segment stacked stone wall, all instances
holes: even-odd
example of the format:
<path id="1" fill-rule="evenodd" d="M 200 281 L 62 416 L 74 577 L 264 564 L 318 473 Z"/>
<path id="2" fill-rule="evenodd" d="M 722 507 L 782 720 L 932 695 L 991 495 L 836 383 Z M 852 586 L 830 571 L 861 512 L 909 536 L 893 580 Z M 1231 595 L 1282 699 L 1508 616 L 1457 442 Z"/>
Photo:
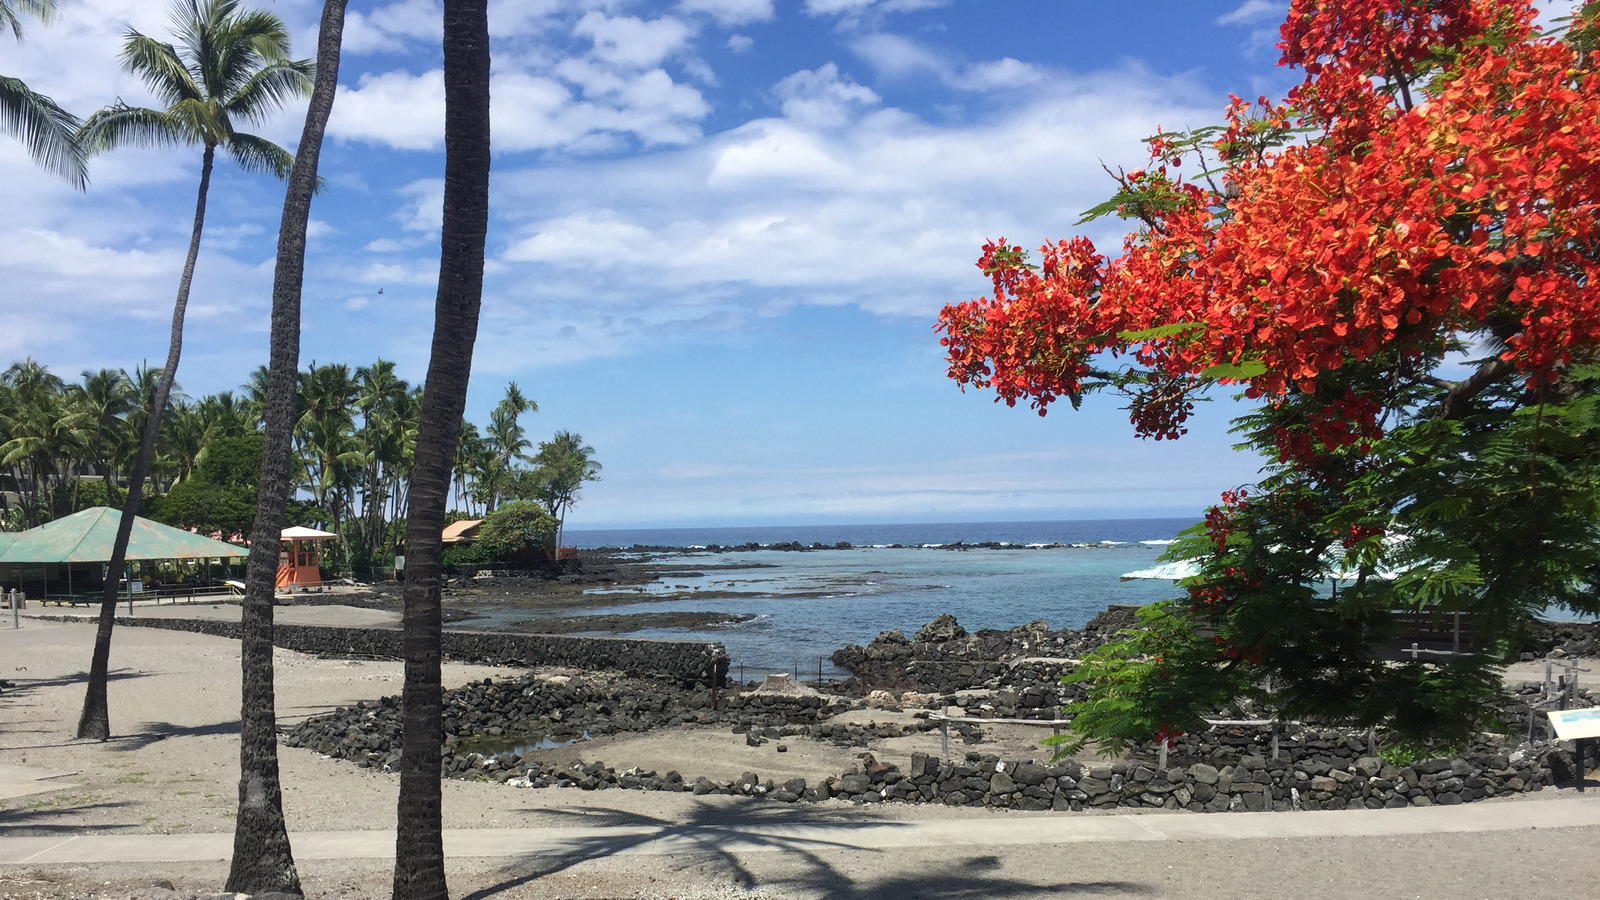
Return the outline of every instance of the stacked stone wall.
<path id="1" fill-rule="evenodd" d="M 685 684 L 720 685 L 727 674 L 728 658 L 720 643 L 548 635 L 447 631 L 442 634 L 442 656 L 449 661 L 495 665 L 567 667 L 590 671 L 613 670 L 636 676 L 666 678 Z M 275 624 L 274 645 L 304 653 L 386 659 L 402 659 L 402 634 L 398 629 L 360 628 Z M 117 617 L 118 627 L 135 626 L 191 632 L 233 639 L 240 638 L 240 623 L 206 619 Z M 61 621 L 83 622 L 82 617 L 40 617 Z"/>

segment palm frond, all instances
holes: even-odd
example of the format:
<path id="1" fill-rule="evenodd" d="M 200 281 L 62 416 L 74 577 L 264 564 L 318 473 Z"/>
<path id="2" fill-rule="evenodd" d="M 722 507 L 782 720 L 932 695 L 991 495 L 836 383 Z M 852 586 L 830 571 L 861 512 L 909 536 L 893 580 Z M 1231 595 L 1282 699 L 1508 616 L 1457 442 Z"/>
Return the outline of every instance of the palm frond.
<path id="1" fill-rule="evenodd" d="M 128 145 L 146 147 L 156 147 L 191 143 L 196 139 L 165 112 L 119 104 L 95 112 L 84 121 L 78 132 L 78 139 L 86 154 L 93 154 Z"/>
<path id="2" fill-rule="evenodd" d="M 76 189 L 83 190 L 87 184 L 86 154 L 77 137 L 79 123 L 76 117 L 62 109 L 49 98 L 32 91 L 20 80 L 0 75 L 0 129 L 16 137 L 26 145 L 30 154 L 41 167 L 68 180 Z"/>
<path id="3" fill-rule="evenodd" d="M 283 148 L 261 137 L 240 132 L 234 132 L 224 146 L 242 169 L 251 172 L 270 172 L 281 178 L 286 178 L 293 166 L 294 156 Z"/>
<path id="4" fill-rule="evenodd" d="M 55 0 L 0 0 L 0 27 L 8 27 L 19 41 L 23 36 L 23 31 L 19 13 L 27 13 L 46 25 L 54 18 L 57 8 Z"/>
<path id="5" fill-rule="evenodd" d="M 213 101 L 206 99 L 185 100 L 168 109 L 166 115 L 183 130 L 193 136 L 193 140 L 204 142 L 214 146 L 224 143 L 232 137 L 233 127 L 225 110 L 218 109 Z"/>
<path id="6" fill-rule="evenodd" d="M 185 100 L 197 99 L 203 96 L 200 86 L 196 82 L 190 69 L 186 67 L 173 45 L 155 40 L 131 28 L 126 34 L 120 58 L 127 69 L 136 74 L 169 106 Z"/>
<path id="7" fill-rule="evenodd" d="M 290 49 L 290 36 L 282 20 L 274 14 L 266 11 L 252 10 L 244 13 L 233 22 L 234 36 L 242 42 L 248 42 L 262 59 L 271 62 L 283 62 L 288 60 Z"/>
<path id="8" fill-rule="evenodd" d="M 256 72 L 234 93 L 227 100 L 225 109 L 231 114 L 239 116 L 254 123 L 261 123 L 290 99 L 309 95 L 315 76 L 315 64 L 308 59 L 271 65 Z"/>
<path id="9" fill-rule="evenodd" d="M 288 61 L 290 41 L 286 28 L 280 19 L 270 13 L 251 11 L 221 24 L 218 33 L 213 36 L 217 50 L 212 59 L 212 92 L 217 95 L 229 95 L 235 92 L 256 69 Z"/>

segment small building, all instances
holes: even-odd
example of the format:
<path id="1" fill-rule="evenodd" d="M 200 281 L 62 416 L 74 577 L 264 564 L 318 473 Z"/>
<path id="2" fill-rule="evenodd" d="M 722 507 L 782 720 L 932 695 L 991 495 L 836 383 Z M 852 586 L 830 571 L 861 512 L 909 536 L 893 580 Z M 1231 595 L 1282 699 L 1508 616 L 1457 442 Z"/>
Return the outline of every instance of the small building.
<path id="1" fill-rule="evenodd" d="M 27 531 L 0 534 L 0 588 L 18 588 L 32 596 L 58 602 L 96 603 L 108 577 L 127 580 L 127 592 L 138 593 L 146 587 L 144 579 L 106 571 L 122 514 L 120 510 L 94 506 Z M 194 568 L 245 557 L 248 550 L 135 516 L 124 558 L 129 568 L 145 567 L 152 593 L 161 596 L 191 595 L 195 590 Z"/>
<path id="2" fill-rule="evenodd" d="M 480 528 L 484 520 L 480 519 L 464 519 L 449 524 L 444 528 L 441 539 L 441 543 L 448 546 L 458 544 L 471 544 L 478 538 Z"/>
<path id="3" fill-rule="evenodd" d="M 319 542 L 338 538 L 336 534 L 300 526 L 286 528 L 281 532 L 279 562 L 275 583 L 276 589 L 299 590 L 314 589 L 321 590 L 323 584 L 321 576 Z"/>

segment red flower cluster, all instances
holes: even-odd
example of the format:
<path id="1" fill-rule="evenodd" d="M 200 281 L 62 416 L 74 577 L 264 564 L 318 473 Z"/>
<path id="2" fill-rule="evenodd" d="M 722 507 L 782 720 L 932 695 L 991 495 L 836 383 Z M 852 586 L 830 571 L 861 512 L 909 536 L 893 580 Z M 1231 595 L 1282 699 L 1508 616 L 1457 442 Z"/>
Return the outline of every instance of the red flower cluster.
<path id="1" fill-rule="evenodd" d="M 1253 397 L 1315 392 L 1317 374 L 1383 351 L 1436 354 L 1454 334 L 1494 329 L 1510 334 L 1504 356 L 1531 381 L 1553 379 L 1575 350 L 1600 348 L 1600 74 L 1570 44 L 1535 31 L 1530 0 L 1294 0 L 1283 34 L 1283 63 L 1304 67 L 1307 77 L 1283 108 L 1235 101 L 1216 148 L 1228 167 L 1217 190 L 1182 181 L 1170 140 L 1151 140 L 1152 168 L 1127 177 L 1123 188 L 1162 199 L 1138 209 L 1147 226 L 1126 239 L 1121 257 L 1108 261 L 1083 237 L 1043 247 L 1040 267 L 1028 268 L 1021 249 L 1001 241 L 987 246 L 980 264 L 993 280 L 994 296 L 946 307 L 939 322 L 953 378 L 995 390 L 1009 405 L 1026 396 L 1038 408 L 1078 391 L 1097 354 L 1127 354 L 1151 373 L 1133 422 L 1141 435 L 1176 437 L 1188 412 L 1187 391 L 1209 379 L 1245 384 Z M 1333 405 L 1328 420 L 1282 445 L 1285 460 L 1325 446 L 1344 446 L 1372 437 L 1365 411 Z M 1299 122 L 1322 131 L 1321 140 L 1273 149 L 1254 137 Z M 1412 79 L 1420 66 L 1445 58 L 1442 76 Z"/>
<path id="2" fill-rule="evenodd" d="M 1228 537 L 1233 533 L 1233 519 L 1238 510 L 1243 507 L 1249 496 L 1249 491 L 1243 488 L 1221 492 L 1221 505 L 1208 508 L 1204 519 L 1207 533 L 1219 553 L 1226 553 Z"/>

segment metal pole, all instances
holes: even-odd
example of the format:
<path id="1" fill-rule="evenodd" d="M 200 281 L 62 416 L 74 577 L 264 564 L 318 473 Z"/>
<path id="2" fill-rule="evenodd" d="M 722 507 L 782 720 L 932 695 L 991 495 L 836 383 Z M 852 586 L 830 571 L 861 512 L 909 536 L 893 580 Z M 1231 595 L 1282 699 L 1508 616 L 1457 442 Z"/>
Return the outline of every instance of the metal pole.
<path id="1" fill-rule="evenodd" d="M 20 628 L 19 608 L 19 601 L 17 589 L 13 588 L 10 593 L 9 597 L 11 609 L 13 613 L 13 628 L 16 629 Z"/>
<path id="2" fill-rule="evenodd" d="M 941 735 L 942 761 L 949 761 L 950 757 L 949 750 L 949 721 L 947 717 L 941 720 Z"/>

